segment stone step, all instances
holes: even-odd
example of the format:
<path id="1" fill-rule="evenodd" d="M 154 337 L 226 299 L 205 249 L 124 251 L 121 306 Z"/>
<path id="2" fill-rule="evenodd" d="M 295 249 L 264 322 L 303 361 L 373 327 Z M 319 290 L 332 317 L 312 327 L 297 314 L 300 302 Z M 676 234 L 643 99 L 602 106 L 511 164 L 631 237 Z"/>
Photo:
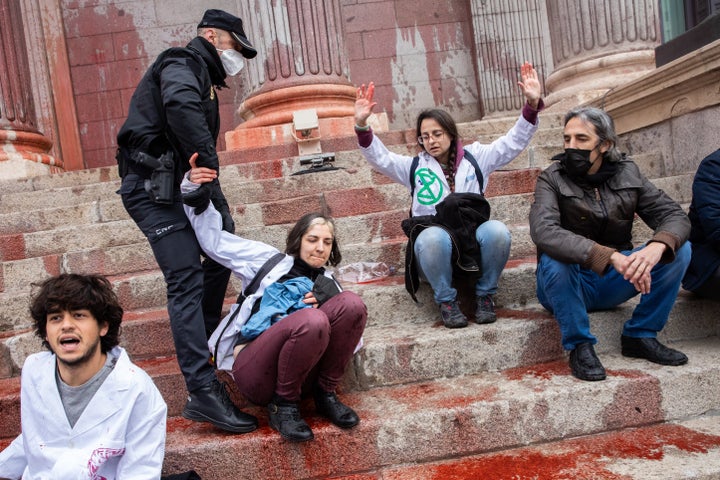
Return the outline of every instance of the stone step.
<path id="1" fill-rule="evenodd" d="M 359 151 L 336 152 L 335 171 L 293 176 L 292 174 L 308 168 L 300 164 L 300 157 L 283 158 L 274 160 L 263 160 L 222 166 L 220 176 L 222 183 L 230 188 L 238 185 L 275 197 L 282 196 L 282 190 L 293 191 L 305 186 L 309 191 L 333 189 L 323 184 L 323 180 L 329 178 L 336 181 L 339 176 L 342 180 L 338 185 L 362 184 L 370 180 L 372 170 L 362 156 Z M 120 199 L 116 192 L 120 184 L 116 168 L 106 168 L 97 173 L 80 176 L 70 172 L 46 177 L 38 177 L 38 181 L 8 181 L 0 182 L 4 187 L 0 204 L 0 213 L 5 214 L 21 211 L 33 211 L 62 206 L 71 206 L 101 200 L 115 200 L 119 203 Z M 253 203 L 261 200 L 253 199 L 243 203 Z M 399 148 L 400 152 L 407 153 L 407 148 Z M 318 182 L 318 187 L 313 187 L 313 182 Z"/>
<path id="2" fill-rule="evenodd" d="M 359 391 L 395 385 L 511 369 L 556 360 L 566 361 L 556 322 L 550 314 L 537 304 L 529 304 L 522 307 L 500 304 L 497 310 L 498 322 L 486 325 L 471 324 L 465 329 L 448 329 L 443 327 L 427 287 L 421 290 L 420 305 L 411 302 L 402 285 L 377 283 L 360 285 L 356 290 L 368 305 L 368 323 L 364 336 L 364 348 L 357 353 L 343 380 L 344 391 Z M 171 366 L 174 362 L 174 350 L 165 309 L 129 311 L 124 318 L 121 342 L 133 358 L 153 367 L 162 366 L 161 377 L 174 388 L 163 392 L 169 404 L 183 406 L 185 391 L 174 386 L 184 385 L 179 370 Z M 659 335 L 661 342 L 673 345 L 686 341 L 717 337 L 720 333 L 716 320 L 716 305 L 683 292 L 678 298 L 667 325 Z M 602 359 L 619 351 L 622 326 L 638 302 L 634 299 L 612 310 L 590 314 L 592 332 L 598 339 L 596 350 Z M 0 372 L 8 370 L 7 362 L 12 362 L 11 372 L 17 374 L 27 355 L 41 349 L 40 342 L 30 331 L 5 340 L 0 346 Z M 514 271 L 518 280 L 524 273 Z M 18 382 L 18 377 L 7 381 Z"/>
<path id="3" fill-rule="evenodd" d="M 0 187 L 1 197 L 3 198 L 7 195 L 15 193 L 40 191 L 49 189 L 67 187 L 75 187 L 83 185 L 88 185 L 113 181 L 118 179 L 117 168 L 116 166 L 89 169 L 55 173 L 51 175 L 42 175 L 28 178 L 10 179 L 4 179 L 0 180 Z"/>
<path id="4" fill-rule="evenodd" d="M 51 255 L 76 250 L 75 245 L 81 245 L 84 251 L 89 247 L 104 248 L 135 243 L 143 237 L 123 208 L 118 197 L 111 200 L 96 199 L 90 202 L 44 209 L 34 213 L 23 211 L 0 214 L 0 237 L 3 241 L 0 250 L 4 261 Z M 249 235 L 248 227 L 283 224 L 290 225 L 305 212 L 324 209 L 337 218 L 349 217 L 371 213 L 406 211 L 409 201 L 406 189 L 395 183 L 338 190 L 328 190 L 339 184 L 350 185 L 333 172 L 325 172 L 314 176 L 313 187 L 292 191 L 279 180 L 267 181 L 276 185 L 251 184 L 257 190 L 251 193 L 249 188 L 228 188 L 226 193 L 233 210 L 239 234 Z M 488 194 L 494 218 L 507 223 L 526 223 L 535 182 L 539 169 L 494 172 Z M 656 185 L 682 204 L 688 204 L 692 198 L 692 174 L 655 179 Z M 394 222 L 394 230 L 388 237 L 401 235 L 398 222 Z M 324 177 L 325 186 L 317 184 Z"/>
<path id="5" fill-rule="evenodd" d="M 66 226 L 51 230 L 6 236 L 7 241 L 0 249 L 5 255 L 0 268 L 2 279 L 0 291 L 27 290 L 29 283 L 61 271 L 81 273 L 102 271 L 106 275 L 118 275 L 157 269 L 149 244 L 131 219 L 112 222 L 85 225 L 81 228 Z M 360 261 L 383 261 L 398 266 L 404 264 L 404 245 L 407 240 L 401 228 L 401 221 L 407 217 L 407 205 L 377 211 L 367 204 L 368 212 L 337 210 L 336 222 L 339 239 L 342 245 L 344 264 Z M 490 198 L 493 218 L 507 223 L 512 235 L 511 258 L 534 255 L 535 250 L 525 221 L 529 207 L 527 194 Z M 267 225 L 247 223 L 236 216 L 236 233 L 241 236 L 264 242 L 282 250 L 287 236 L 295 221 Z M 401 252 L 395 245 L 403 247 Z"/>
<path id="6" fill-rule="evenodd" d="M 123 344 L 133 356 L 143 358 L 155 355 L 174 355 L 166 309 L 166 287 L 160 271 L 154 270 L 144 274 L 109 276 L 114 288 L 126 312 L 123 327 Z M 28 312 L 29 290 L 11 293 L 0 293 L 0 324 L 3 328 L 5 338 L 0 338 L 0 378 L 17 374 L 28 355 L 41 349 L 40 340 L 31 332 L 32 322 Z M 365 298 L 369 309 L 370 324 L 392 322 L 397 318 L 410 319 L 427 314 L 432 319 L 436 314 L 428 288 L 421 290 L 419 298 L 430 307 L 418 309 L 404 289 L 402 276 L 398 275 L 377 284 L 368 285 L 344 284 L 348 290 L 356 291 Z M 532 271 L 526 266 L 509 269 L 507 279 L 523 277 L 519 284 L 528 284 Z M 226 310 L 236 297 L 241 288 L 237 279 L 232 278 L 228 294 Z M 518 295 L 528 296 L 530 292 L 524 291 Z M 513 290 L 508 289 L 507 299 Z"/>
<path id="7" fill-rule="evenodd" d="M 32 322 L 29 316 L 28 307 L 31 290 L 27 278 L 31 278 L 36 282 L 62 271 L 73 273 L 91 273 L 100 271 L 110 279 L 119 298 L 126 311 L 162 308 L 166 307 L 166 287 L 162 274 L 156 265 L 147 242 L 143 239 L 142 243 L 105 249 L 101 247 L 89 251 L 61 256 L 52 255 L 23 261 L 7 262 L 3 265 L 6 290 L 0 293 L 0 332 L 18 331 L 29 328 Z M 396 271 L 398 284 L 402 283 L 406 240 L 405 236 L 379 242 L 364 238 L 362 229 L 341 228 L 345 231 L 358 233 L 354 236 L 360 243 L 345 243 L 343 250 L 343 262 L 340 267 L 358 262 L 384 262 Z M 522 244 L 531 244 L 526 227 L 519 227 L 512 232 L 515 241 L 511 251 L 517 253 L 519 258 L 527 258 L 528 252 L 521 251 Z M 283 248 L 279 239 L 285 237 L 286 233 L 268 233 L 269 229 L 264 229 L 250 236 Z M 230 301 L 236 297 L 242 287 L 238 279 L 232 276 L 227 295 Z M 529 289 L 514 290 L 508 287 L 509 296 L 517 295 L 523 298 L 534 297 L 534 290 Z M 519 284 L 529 286 L 534 280 L 534 269 Z M 514 278 L 516 266 L 509 269 L 508 278 Z M 354 286 L 348 283 L 347 288 L 354 290 Z M 399 293 L 409 299 L 404 290 Z M 388 292 L 392 296 L 397 294 Z"/>
<path id="8" fill-rule="evenodd" d="M 699 452 L 717 468 L 720 434 L 717 430 L 717 419 L 710 428 L 700 417 L 691 429 L 657 424 L 695 417 L 720 408 L 720 340 L 714 338 L 677 345 L 691 356 L 691 364 L 681 367 L 662 367 L 640 360 L 626 359 L 616 354 L 603 357 L 610 376 L 604 382 L 582 382 L 571 376 L 565 362 L 559 361 L 497 372 L 491 372 L 342 394 L 341 399 L 358 412 L 362 420 L 355 429 L 342 431 L 314 414 L 311 400 L 304 402 L 301 409 L 315 433 L 315 441 L 303 444 L 292 444 L 284 441 L 268 426 L 266 414 L 262 408 L 249 409 L 259 417 L 260 429 L 244 436 L 224 434 L 207 425 L 171 417 L 166 450 L 165 473 L 172 473 L 193 468 L 204 478 L 282 479 L 353 478 L 379 478 L 376 471 L 396 472 L 397 479 L 499 478 L 644 478 L 650 477 L 588 476 L 583 471 L 567 476 L 539 476 L 547 464 L 531 453 L 533 448 L 553 448 L 547 442 L 582 441 L 585 435 L 607 435 L 584 439 L 586 451 L 608 454 L 618 450 L 618 467 L 626 466 L 621 458 L 639 450 L 654 458 L 673 445 L 688 452 Z M 431 462 L 442 462 L 448 459 L 485 454 L 501 457 L 498 450 L 524 448 L 516 452 L 529 454 L 516 462 L 518 467 L 537 468 L 534 476 L 464 476 L 474 470 L 459 470 L 454 477 L 445 469 L 435 476 L 423 477 L 423 473 L 433 472 Z M 578 451 L 568 448 L 565 458 L 571 464 L 584 460 L 567 455 Z M 653 441 L 649 434 L 651 427 L 665 433 Z M 614 451 L 610 445 L 613 439 L 623 443 Z M 608 439 L 608 450 L 601 448 L 603 438 Z M 655 478 L 687 478 L 661 475 Z M 405 476 L 401 470 L 413 466 Z M 702 435 L 703 428 L 714 429 Z M 512 460 L 500 463 L 506 468 Z"/>
<path id="9" fill-rule="evenodd" d="M 478 325 L 471 322 L 467 328 L 450 330 L 442 326 L 435 304 L 422 306 L 422 313 L 410 319 L 397 314 L 397 322 L 372 322 L 366 330 L 366 347 L 355 356 L 355 374 L 357 378 L 347 380 L 353 389 L 365 389 L 388 385 L 500 370 L 565 358 L 565 354 L 561 346 L 559 329 L 552 315 L 539 305 L 531 305 L 524 308 L 497 308 L 498 321 L 490 325 Z M 720 334 L 712 304 L 682 295 L 678 300 L 665 329 L 657 337 L 664 343 L 673 345 L 680 341 L 707 338 Z M 597 312 L 590 314 L 592 331 L 598 340 L 596 351 L 601 355 L 620 351 L 620 338 L 624 322 L 629 318 L 638 301 L 630 301 L 613 310 Z"/>
<path id="10" fill-rule="evenodd" d="M 265 224 L 278 220 L 269 218 L 277 209 L 284 210 L 288 203 L 295 203 L 300 208 L 317 208 L 318 201 L 326 202 L 334 215 L 341 216 L 332 208 L 347 209 L 346 205 L 353 205 L 360 209 L 365 204 L 378 208 L 391 209 L 399 203 L 405 208 L 409 208 L 409 196 L 406 188 L 371 170 L 363 159 L 360 167 L 306 175 L 261 179 L 249 179 L 244 176 L 223 175 L 223 188 L 238 224 Z M 3 195 L 0 204 L 0 235 L 5 235 L 52 230 L 63 227 L 102 223 L 129 219 L 119 197 L 115 192 L 119 186 L 119 181 Z M 539 169 L 526 169 L 517 171 L 508 170 L 498 171 L 491 176 L 487 193 L 488 197 L 532 192 Z"/>
<path id="11" fill-rule="evenodd" d="M 458 124 L 458 129 L 461 136 L 466 139 L 483 138 L 487 137 L 491 140 L 505 134 L 516 122 L 521 112 L 515 114 L 496 117 L 486 117 L 481 120 L 461 123 Z M 562 135 L 563 119 L 564 113 L 560 114 L 544 111 L 539 113 L 540 127 L 534 138 L 537 138 L 543 131 L 558 132 L 559 136 L 556 140 L 562 145 Z"/>
<path id="12" fill-rule="evenodd" d="M 370 478 L 428 480 L 455 478 L 529 479 L 610 478 L 644 479 L 649 478 L 716 478 L 720 465 L 720 419 L 718 415 L 719 339 L 684 342 L 680 347 L 691 355 L 691 364 L 681 367 L 662 367 L 616 355 L 604 360 L 611 376 L 604 382 L 581 382 L 570 376 L 564 363 L 553 362 L 530 367 L 377 389 L 370 392 L 340 393 L 341 398 L 361 415 L 361 425 L 349 431 L 339 430 L 314 413 L 311 400 L 303 401 L 301 408 L 317 439 L 304 445 L 285 442 L 268 425 L 265 409 L 254 406 L 244 408 L 259 417 L 260 429 L 249 434 L 233 435 L 174 416 L 169 419 L 164 474 L 195 469 L 203 478 L 280 479 L 348 478 L 353 480 Z M 10 419 L 2 418 L 14 433 L 19 427 Z M 13 437 L 0 438 L 0 448 L 4 448 Z M 4 396 L 0 396 L 0 405 L 6 406 Z"/>
<path id="13" fill-rule="evenodd" d="M 62 271 L 80 273 L 101 271 L 106 275 L 119 275 L 158 269 L 151 250 L 146 239 L 130 219 L 109 224 L 88 225 L 80 232 L 77 228 L 65 227 L 59 231 L 35 232 L 17 236 L 18 241 L 5 246 L 5 260 L 2 264 L 3 290 L 8 291 L 16 289 L 26 291 L 29 278 L 37 280 Z M 408 215 L 404 208 L 358 215 L 337 219 L 339 232 L 352 232 L 352 237 L 343 242 L 345 258 L 350 258 L 353 244 L 377 242 L 405 237 L 400 228 L 400 221 Z M 236 216 L 236 230 L 238 235 L 264 241 L 279 248 L 284 247 L 285 239 L 293 223 L 264 226 Z M 107 234 L 108 230 L 114 231 L 117 235 Z M 42 243 L 55 241 L 47 246 Z"/>
<path id="14" fill-rule="evenodd" d="M 406 348 L 422 357 L 424 350 L 411 339 L 417 339 L 419 344 L 427 340 L 425 329 L 439 326 L 438 312 L 428 285 L 422 285 L 417 294 L 418 304 L 414 303 L 404 288 L 404 277 L 398 274 L 377 282 L 365 284 L 343 283 L 345 289 L 357 292 L 364 300 L 368 308 L 368 327 L 378 327 L 379 337 L 388 341 L 374 343 L 379 350 L 369 347 L 366 352 L 373 364 L 384 365 L 392 371 L 397 368 L 400 376 L 404 375 L 402 364 L 388 363 L 390 359 L 399 363 L 407 355 Z M 544 338 L 552 334 L 553 340 L 547 345 L 539 343 L 533 355 L 557 354 L 559 342 L 554 321 L 537 303 L 535 295 L 535 264 L 532 258 L 509 263 L 500 279 L 498 294 L 494 300 L 502 318 L 507 318 L 518 332 L 503 333 L 506 326 L 495 325 L 476 332 L 481 338 L 476 340 L 470 332 L 471 342 L 483 342 L 488 331 L 492 332 L 492 342 L 502 343 L 502 339 L 526 339 L 512 347 L 505 347 L 509 353 L 527 344 L 537 343 L 529 334 Z M 126 313 L 123 328 L 123 344 L 134 357 L 145 358 L 157 355 L 173 355 L 174 351 L 165 306 L 165 283 L 158 270 L 141 275 L 110 277 Z M 6 338 L 0 340 L 0 378 L 17 374 L 27 355 L 41 349 L 40 342 L 31 331 L 32 322 L 27 311 L 28 292 L 21 294 L 0 294 L 3 304 L 0 310 L 0 319 L 6 330 Z M 715 311 L 711 303 L 681 292 L 668 324 L 660 337 L 669 340 L 692 338 L 718 334 Z M 621 325 L 639 300 L 635 298 L 611 311 L 593 313 L 594 332 L 601 340 L 600 351 L 607 345 L 616 346 Z M 474 298 L 465 296 L 464 290 L 460 297 L 461 306 L 470 318 L 474 313 Z M 228 292 L 226 311 L 241 289 L 239 282 L 233 278 Z M 451 350 L 454 340 L 450 332 L 443 328 L 436 328 Z M 498 357 L 494 364 L 501 365 L 506 361 L 505 357 Z M 404 331 L 420 325 L 420 332 Z M 485 368 L 486 364 L 481 363 L 479 368 Z"/>
<path id="15" fill-rule="evenodd" d="M 505 480 L 533 479 L 540 480 L 579 479 L 613 479 L 636 480 L 658 479 L 689 480 L 714 480 L 720 478 L 720 415 L 716 412 L 694 416 L 690 419 L 628 428 L 591 435 L 564 439 L 544 444 L 519 447 L 496 452 L 426 463 L 418 462 L 372 470 L 360 476 L 334 476 L 335 479 L 431 480 L 450 479 L 482 479 Z"/>

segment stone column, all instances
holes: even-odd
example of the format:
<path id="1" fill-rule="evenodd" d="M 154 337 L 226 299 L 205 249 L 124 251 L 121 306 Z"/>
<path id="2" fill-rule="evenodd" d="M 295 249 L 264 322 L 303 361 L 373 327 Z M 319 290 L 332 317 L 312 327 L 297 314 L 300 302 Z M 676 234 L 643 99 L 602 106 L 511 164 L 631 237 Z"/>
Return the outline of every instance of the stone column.
<path id="1" fill-rule="evenodd" d="M 293 122 L 293 112 L 312 108 L 317 110 L 321 137 L 331 135 L 336 128 L 350 133 L 354 111 L 355 89 L 348 80 L 348 59 L 345 51 L 340 0 L 252 0 L 240 2 L 240 14 L 246 24 L 245 29 L 258 52 L 256 59 L 247 61 L 243 80 L 250 82 L 244 90 L 252 92 L 239 108 L 239 115 L 246 121 L 225 136 L 228 150 L 294 141 L 288 127 Z M 342 126 L 330 123 L 332 119 L 343 119 Z"/>
<path id="2" fill-rule="evenodd" d="M 479 85 L 485 115 L 507 115 L 516 116 L 526 101 L 516 83 L 520 80 L 519 67 L 526 61 L 532 62 L 542 81 L 552 69 L 545 0 L 524 0 L 522 8 L 518 8 L 518 0 L 471 0 L 474 39 L 477 53 Z"/>
<path id="3" fill-rule="evenodd" d="M 656 0 L 615 0 L 600 2 L 593 0 L 547 0 L 553 58 L 555 69 L 545 82 L 549 93 L 546 104 L 562 103 L 564 107 L 588 101 L 605 93 L 612 88 L 630 81 L 654 69 L 654 49 L 660 42 L 659 14 Z"/>
<path id="4" fill-rule="evenodd" d="M 57 171 L 63 166 L 48 154 L 53 143 L 37 130 L 32 88 L 20 3 L 15 0 L 0 0 L 0 179 L 24 178 Z"/>

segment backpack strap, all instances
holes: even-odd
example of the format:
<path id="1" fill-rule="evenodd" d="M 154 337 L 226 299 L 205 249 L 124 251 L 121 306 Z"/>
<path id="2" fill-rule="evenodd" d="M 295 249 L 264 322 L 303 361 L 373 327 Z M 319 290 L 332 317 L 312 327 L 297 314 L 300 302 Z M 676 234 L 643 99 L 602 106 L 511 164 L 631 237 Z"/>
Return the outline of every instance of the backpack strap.
<path id="1" fill-rule="evenodd" d="M 279 251 L 264 263 L 241 294 L 243 297 L 247 297 L 255 293 L 259 285 L 264 278 L 285 256 L 285 254 Z"/>
<path id="2" fill-rule="evenodd" d="M 417 169 L 419 162 L 419 156 L 415 156 L 412 160 L 410 170 L 409 176 L 410 182 L 410 191 L 411 201 L 414 197 L 415 183 L 415 173 Z"/>
<path id="3" fill-rule="evenodd" d="M 215 362 L 217 358 L 220 341 L 228 327 L 232 324 L 235 318 L 240 311 L 240 307 L 247 297 L 255 293 L 260 283 L 265 277 L 285 256 L 281 251 L 275 254 L 262 265 L 248 285 L 238 296 L 236 302 L 238 305 L 231 317 L 226 323 L 215 345 L 213 356 L 213 361 Z"/>
<path id="4" fill-rule="evenodd" d="M 484 178 L 482 173 L 476 160 L 472 154 L 468 151 L 464 149 L 464 156 L 471 164 L 474 168 L 476 173 L 476 177 L 478 181 L 480 189 L 480 193 L 484 195 L 483 188 L 484 182 Z"/>

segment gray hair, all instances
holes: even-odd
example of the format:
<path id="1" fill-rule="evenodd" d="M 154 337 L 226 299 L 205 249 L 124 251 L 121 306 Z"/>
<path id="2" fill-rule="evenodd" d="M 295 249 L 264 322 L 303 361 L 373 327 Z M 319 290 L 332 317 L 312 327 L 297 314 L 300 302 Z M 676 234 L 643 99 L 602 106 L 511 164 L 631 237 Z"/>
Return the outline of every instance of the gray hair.
<path id="1" fill-rule="evenodd" d="M 622 158 L 622 154 L 617 147 L 618 141 L 618 137 L 615 131 L 614 122 L 610 116 L 604 111 L 600 109 L 591 107 L 578 107 L 569 111 L 564 118 L 564 126 L 572 119 L 577 117 L 584 122 L 592 125 L 601 142 L 607 141 L 610 145 L 608 151 L 604 153 L 604 158 L 612 162 L 619 162 Z"/>

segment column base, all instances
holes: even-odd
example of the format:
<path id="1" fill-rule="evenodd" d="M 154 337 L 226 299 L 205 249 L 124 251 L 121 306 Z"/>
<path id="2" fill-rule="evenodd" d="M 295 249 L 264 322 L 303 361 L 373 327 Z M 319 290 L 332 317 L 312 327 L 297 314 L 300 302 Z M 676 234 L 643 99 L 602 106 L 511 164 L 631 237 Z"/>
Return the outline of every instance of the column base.
<path id="1" fill-rule="evenodd" d="M 9 129 L 0 129 L 0 179 L 18 179 L 51 174 L 64 171 L 62 163 L 47 153 L 52 145 L 51 141 L 39 133 L 24 131 L 17 131 Z"/>
<path id="2" fill-rule="evenodd" d="M 353 117 L 356 94 L 356 89 L 351 85 L 346 85 L 321 83 L 286 87 L 254 95 L 244 101 L 239 110 L 240 116 L 246 120 L 235 130 L 292 123 L 294 111 L 309 109 L 316 109 L 319 118 L 344 117 Z"/>
<path id="3" fill-rule="evenodd" d="M 291 119 L 290 123 L 268 126 L 261 126 L 250 128 L 238 128 L 225 134 L 226 146 L 227 151 L 251 149 L 270 146 L 293 144 L 297 143 L 295 138 L 293 125 Z M 345 117 L 319 118 L 318 122 L 321 147 L 324 140 L 354 135 L 354 117 L 343 116 Z M 378 114 L 374 114 L 368 120 L 368 124 L 370 124 L 375 132 L 385 132 L 389 130 L 387 116 L 385 112 Z"/>
<path id="4" fill-rule="evenodd" d="M 259 94 L 247 99 L 240 108 L 240 115 L 247 120 L 233 130 L 225 134 L 226 146 L 227 151 L 249 149 L 261 147 L 292 144 L 296 143 L 293 121 L 293 112 L 308 109 L 316 109 L 318 120 L 319 139 L 321 143 L 327 139 L 354 135 L 354 107 L 356 96 L 356 88 L 349 85 L 327 84 L 309 84 L 282 88 Z M 381 113 L 370 117 L 369 122 L 375 131 L 388 131 L 387 114 Z"/>
<path id="5" fill-rule="evenodd" d="M 604 94 L 611 89 L 629 82 L 655 69 L 653 50 L 642 50 L 630 52 L 624 52 L 583 60 L 561 68 L 552 73 L 547 79 L 545 84 L 549 93 L 545 99 L 545 103 L 549 107 L 558 104 L 564 106 L 574 106 L 584 103 Z"/>

